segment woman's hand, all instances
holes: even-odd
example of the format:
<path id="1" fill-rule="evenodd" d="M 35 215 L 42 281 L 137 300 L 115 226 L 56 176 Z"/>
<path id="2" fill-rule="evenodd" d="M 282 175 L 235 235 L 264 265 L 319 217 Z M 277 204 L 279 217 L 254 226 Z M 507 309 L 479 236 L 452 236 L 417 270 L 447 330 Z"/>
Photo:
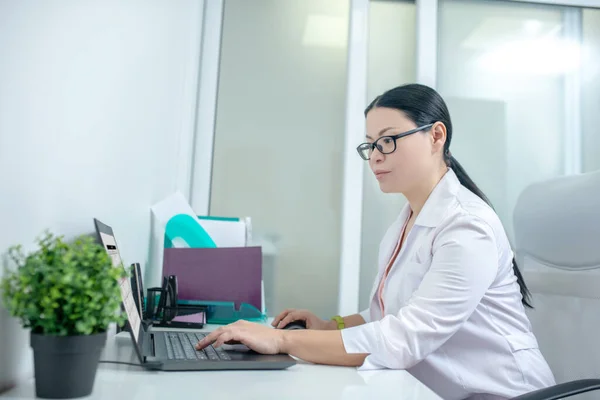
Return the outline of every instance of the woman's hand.
<path id="1" fill-rule="evenodd" d="M 215 347 L 219 347 L 225 344 L 243 344 L 252 350 L 262 354 L 277 354 L 281 353 L 283 336 L 283 331 L 270 328 L 266 326 L 242 320 L 219 328 L 209 334 L 196 345 L 196 350 L 201 350 L 212 344 Z"/>
<path id="2" fill-rule="evenodd" d="M 327 321 L 319 318 L 312 313 L 306 310 L 287 309 L 276 317 L 272 323 L 273 326 L 277 328 L 284 328 L 288 324 L 294 321 L 305 321 L 307 329 L 320 330 L 329 330 L 336 329 L 337 326 L 334 321 Z"/>

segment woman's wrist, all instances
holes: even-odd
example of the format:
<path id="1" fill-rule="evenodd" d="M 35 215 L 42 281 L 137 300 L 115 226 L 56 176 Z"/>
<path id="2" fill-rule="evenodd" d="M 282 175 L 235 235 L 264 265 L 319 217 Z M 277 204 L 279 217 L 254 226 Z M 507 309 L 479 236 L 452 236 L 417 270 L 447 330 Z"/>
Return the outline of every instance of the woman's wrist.
<path id="1" fill-rule="evenodd" d="M 294 336 L 298 337 L 297 336 L 293 330 L 291 331 L 285 330 L 281 329 L 283 330 L 279 330 L 280 335 L 279 342 L 279 348 L 280 352 L 286 354 L 290 354 L 293 352 L 294 344 Z"/>
<path id="2" fill-rule="evenodd" d="M 329 320 L 326 322 L 325 329 L 326 330 L 336 330 L 338 329 L 338 325 L 336 321 L 334 320 Z"/>

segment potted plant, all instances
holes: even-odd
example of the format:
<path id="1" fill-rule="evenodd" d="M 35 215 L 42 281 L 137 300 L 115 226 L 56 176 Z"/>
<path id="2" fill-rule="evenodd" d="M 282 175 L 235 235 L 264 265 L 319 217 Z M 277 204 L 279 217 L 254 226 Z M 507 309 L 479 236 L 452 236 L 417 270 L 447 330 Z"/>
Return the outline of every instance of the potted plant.
<path id="1" fill-rule="evenodd" d="M 80 236 L 68 243 L 64 241 L 62 236 L 56 236 L 47 231 L 35 241 L 40 248 L 25 255 L 20 245 L 11 247 L 8 251 L 8 257 L 16 266 L 15 270 L 8 269 L 0 284 L 3 303 L 11 315 L 20 319 L 23 326 L 30 329 L 30 344 L 33 350 L 36 396 L 46 398 L 73 398 L 86 396 L 92 392 L 100 355 L 106 343 L 106 332 L 111 322 L 122 323 L 124 318 L 121 308 L 120 280 L 128 275 L 122 267 L 113 266 L 111 258 L 104 249 L 89 236 Z"/>

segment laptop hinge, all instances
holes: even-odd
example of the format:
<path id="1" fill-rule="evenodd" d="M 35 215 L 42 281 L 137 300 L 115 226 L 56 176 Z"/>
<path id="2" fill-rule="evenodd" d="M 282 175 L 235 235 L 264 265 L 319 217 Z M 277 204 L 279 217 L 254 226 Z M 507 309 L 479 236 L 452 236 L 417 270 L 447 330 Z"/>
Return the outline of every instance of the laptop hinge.
<path id="1" fill-rule="evenodd" d="M 148 368 L 151 369 L 161 369 L 163 362 L 159 360 L 158 361 L 155 357 L 149 356 L 144 356 L 144 361 L 143 365 Z"/>
<path id="2" fill-rule="evenodd" d="M 144 364 L 149 368 L 159 368 L 163 365 L 162 361 L 157 359 L 156 357 L 155 336 L 152 332 L 147 335 L 149 336 L 151 345 L 150 346 L 150 353 L 151 355 L 146 356 L 145 354 L 143 358 L 144 360 Z"/>

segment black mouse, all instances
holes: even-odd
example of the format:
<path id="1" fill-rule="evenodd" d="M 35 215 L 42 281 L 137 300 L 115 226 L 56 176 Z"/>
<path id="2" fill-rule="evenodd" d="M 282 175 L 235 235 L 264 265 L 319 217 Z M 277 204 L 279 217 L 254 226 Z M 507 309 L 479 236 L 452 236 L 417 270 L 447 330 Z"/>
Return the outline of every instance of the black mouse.
<path id="1" fill-rule="evenodd" d="M 297 320 L 289 323 L 281 329 L 290 330 L 302 329 L 306 329 L 306 322 L 302 320 Z"/>

